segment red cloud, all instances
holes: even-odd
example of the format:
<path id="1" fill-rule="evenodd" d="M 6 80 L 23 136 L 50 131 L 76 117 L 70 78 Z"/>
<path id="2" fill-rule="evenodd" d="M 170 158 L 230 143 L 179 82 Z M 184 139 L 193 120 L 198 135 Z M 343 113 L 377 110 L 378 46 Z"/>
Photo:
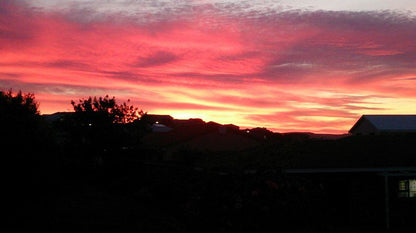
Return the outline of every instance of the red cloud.
<path id="1" fill-rule="evenodd" d="M 43 113 L 68 110 L 70 100 L 92 95 L 113 95 L 122 100 L 129 98 L 143 110 L 168 113 L 181 111 L 204 115 L 208 120 L 251 126 L 264 126 L 280 131 L 297 130 L 323 132 L 346 132 L 355 119 L 363 113 L 416 111 L 415 91 L 416 63 L 416 18 L 393 12 L 339 12 L 309 11 L 269 12 L 243 11 L 244 7 L 238 5 L 201 5 L 194 8 L 184 4 L 180 8 L 162 9 L 154 12 L 126 15 L 113 12 L 100 12 L 91 7 L 52 11 L 34 8 L 21 1 L 0 1 L 0 83 L 2 87 L 34 92 L 41 103 L 40 109 Z"/>

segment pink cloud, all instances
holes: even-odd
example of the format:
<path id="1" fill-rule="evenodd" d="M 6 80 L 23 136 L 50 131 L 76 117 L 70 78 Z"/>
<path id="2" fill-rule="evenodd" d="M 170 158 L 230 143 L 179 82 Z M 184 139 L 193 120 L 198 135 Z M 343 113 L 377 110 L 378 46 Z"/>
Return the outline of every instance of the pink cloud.
<path id="1" fill-rule="evenodd" d="M 142 11 L 130 14 L 95 10 L 93 1 L 86 8 L 76 5 L 66 9 L 53 10 L 34 7 L 23 1 L 0 1 L 0 8 L 0 75 L 0 85 L 5 88 L 19 89 L 36 93 L 41 104 L 41 112 L 62 111 L 68 109 L 70 100 L 93 95 L 113 95 L 122 100 L 129 98 L 142 108 L 158 112 L 196 112 L 205 113 L 209 120 L 253 126 L 265 126 L 281 131 L 310 129 L 317 132 L 346 132 L 355 119 L 363 112 L 374 111 L 401 110 L 394 106 L 383 104 L 383 98 L 393 98 L 409 103 L 409 109 L 416 108 L 409 99 L 416 97 L 415 83 L 416 71 L 416 19 L 412 16 L 391 12 L 354 12 L 288 11 L 276 12 L 244 11 L 242 5 L 182 5 L 178 7 L 167 5 L 162 9 L 149 11 L 147 15 Z M 406 107 L 401 107 L 402 113 L 407 111 Z"/>

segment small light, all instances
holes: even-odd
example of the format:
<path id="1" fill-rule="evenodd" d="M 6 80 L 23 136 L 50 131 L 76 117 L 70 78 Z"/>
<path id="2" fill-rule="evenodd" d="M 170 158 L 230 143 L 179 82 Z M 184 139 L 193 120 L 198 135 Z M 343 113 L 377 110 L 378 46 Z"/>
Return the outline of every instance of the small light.
<path id="1" fill-rule="evenodd" d="M 155 124 L 159 124 L 158 120 L 157 122 L 156 120 Z"/>
<path id="2" fill-rule="evenodd" d="M 87 125 L 91 127 L 92 125 L 92 123 L 90 123 Z"/>
<path id="3" fill-rule="evenodd" d="M 246 130 L 246 133 L 250 133 L 250 131 L 248 130 Z"/>

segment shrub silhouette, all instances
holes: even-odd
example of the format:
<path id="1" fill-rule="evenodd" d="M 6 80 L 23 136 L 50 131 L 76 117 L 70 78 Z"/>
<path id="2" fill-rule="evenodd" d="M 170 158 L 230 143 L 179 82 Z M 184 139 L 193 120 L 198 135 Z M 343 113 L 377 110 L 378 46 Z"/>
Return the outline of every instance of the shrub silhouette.
<path id="1" fill-rule="evenodd" d="M 52 200 L 51 195 L 55 181 L 57 164 L 56 155 L 53 142 L 50 137 L 48 129 L 41 119 L 38 108 L 38 104 L 33 93 L 23 93 L 20 91 L 13 93 L 11 89 L 7 91 L 0 91 L 0 126 L 2 130 L 2 135 L 0 143 L 4 152 L 2 155 L 2 177 L 6 177 L 2 183 L 6 202 L 4 207 L 7 214 L 7 222 L 22 231 L 26 231 L 25 228 L 34 227 L 41 223 L 40 219 L 46 216 L 48 203 Z"/>

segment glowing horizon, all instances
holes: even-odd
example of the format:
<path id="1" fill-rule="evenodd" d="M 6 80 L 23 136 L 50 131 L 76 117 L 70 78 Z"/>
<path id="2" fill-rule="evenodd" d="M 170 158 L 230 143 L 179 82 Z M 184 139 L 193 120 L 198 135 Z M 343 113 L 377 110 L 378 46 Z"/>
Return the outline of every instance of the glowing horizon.
<path id="1" fill-rule="evenodd" d="M 73 110 L 70 101 L 93 96 L 115 96 L 120 103 L 130 99 L 131 104 L 151 114 L 169 114 L 176 118 L 198 118 L 225 124 L 230 123 L 245 127 L 265 127 L 276 132 L 346 133 L 362 114 L 416 114 L 416 106 L 416 4 L 407 0 L 395 1 L 394 5 L 384 0 L 374 4 L 369 1 L 341 1 L 309 1 L 233 1 L 229 0 L 171 1 L 166 0 L 144 1 L 64 1 L 32 0 L 5 0 L 0 3 L 0 88 L 34 93 L 42 114 Z"/>

